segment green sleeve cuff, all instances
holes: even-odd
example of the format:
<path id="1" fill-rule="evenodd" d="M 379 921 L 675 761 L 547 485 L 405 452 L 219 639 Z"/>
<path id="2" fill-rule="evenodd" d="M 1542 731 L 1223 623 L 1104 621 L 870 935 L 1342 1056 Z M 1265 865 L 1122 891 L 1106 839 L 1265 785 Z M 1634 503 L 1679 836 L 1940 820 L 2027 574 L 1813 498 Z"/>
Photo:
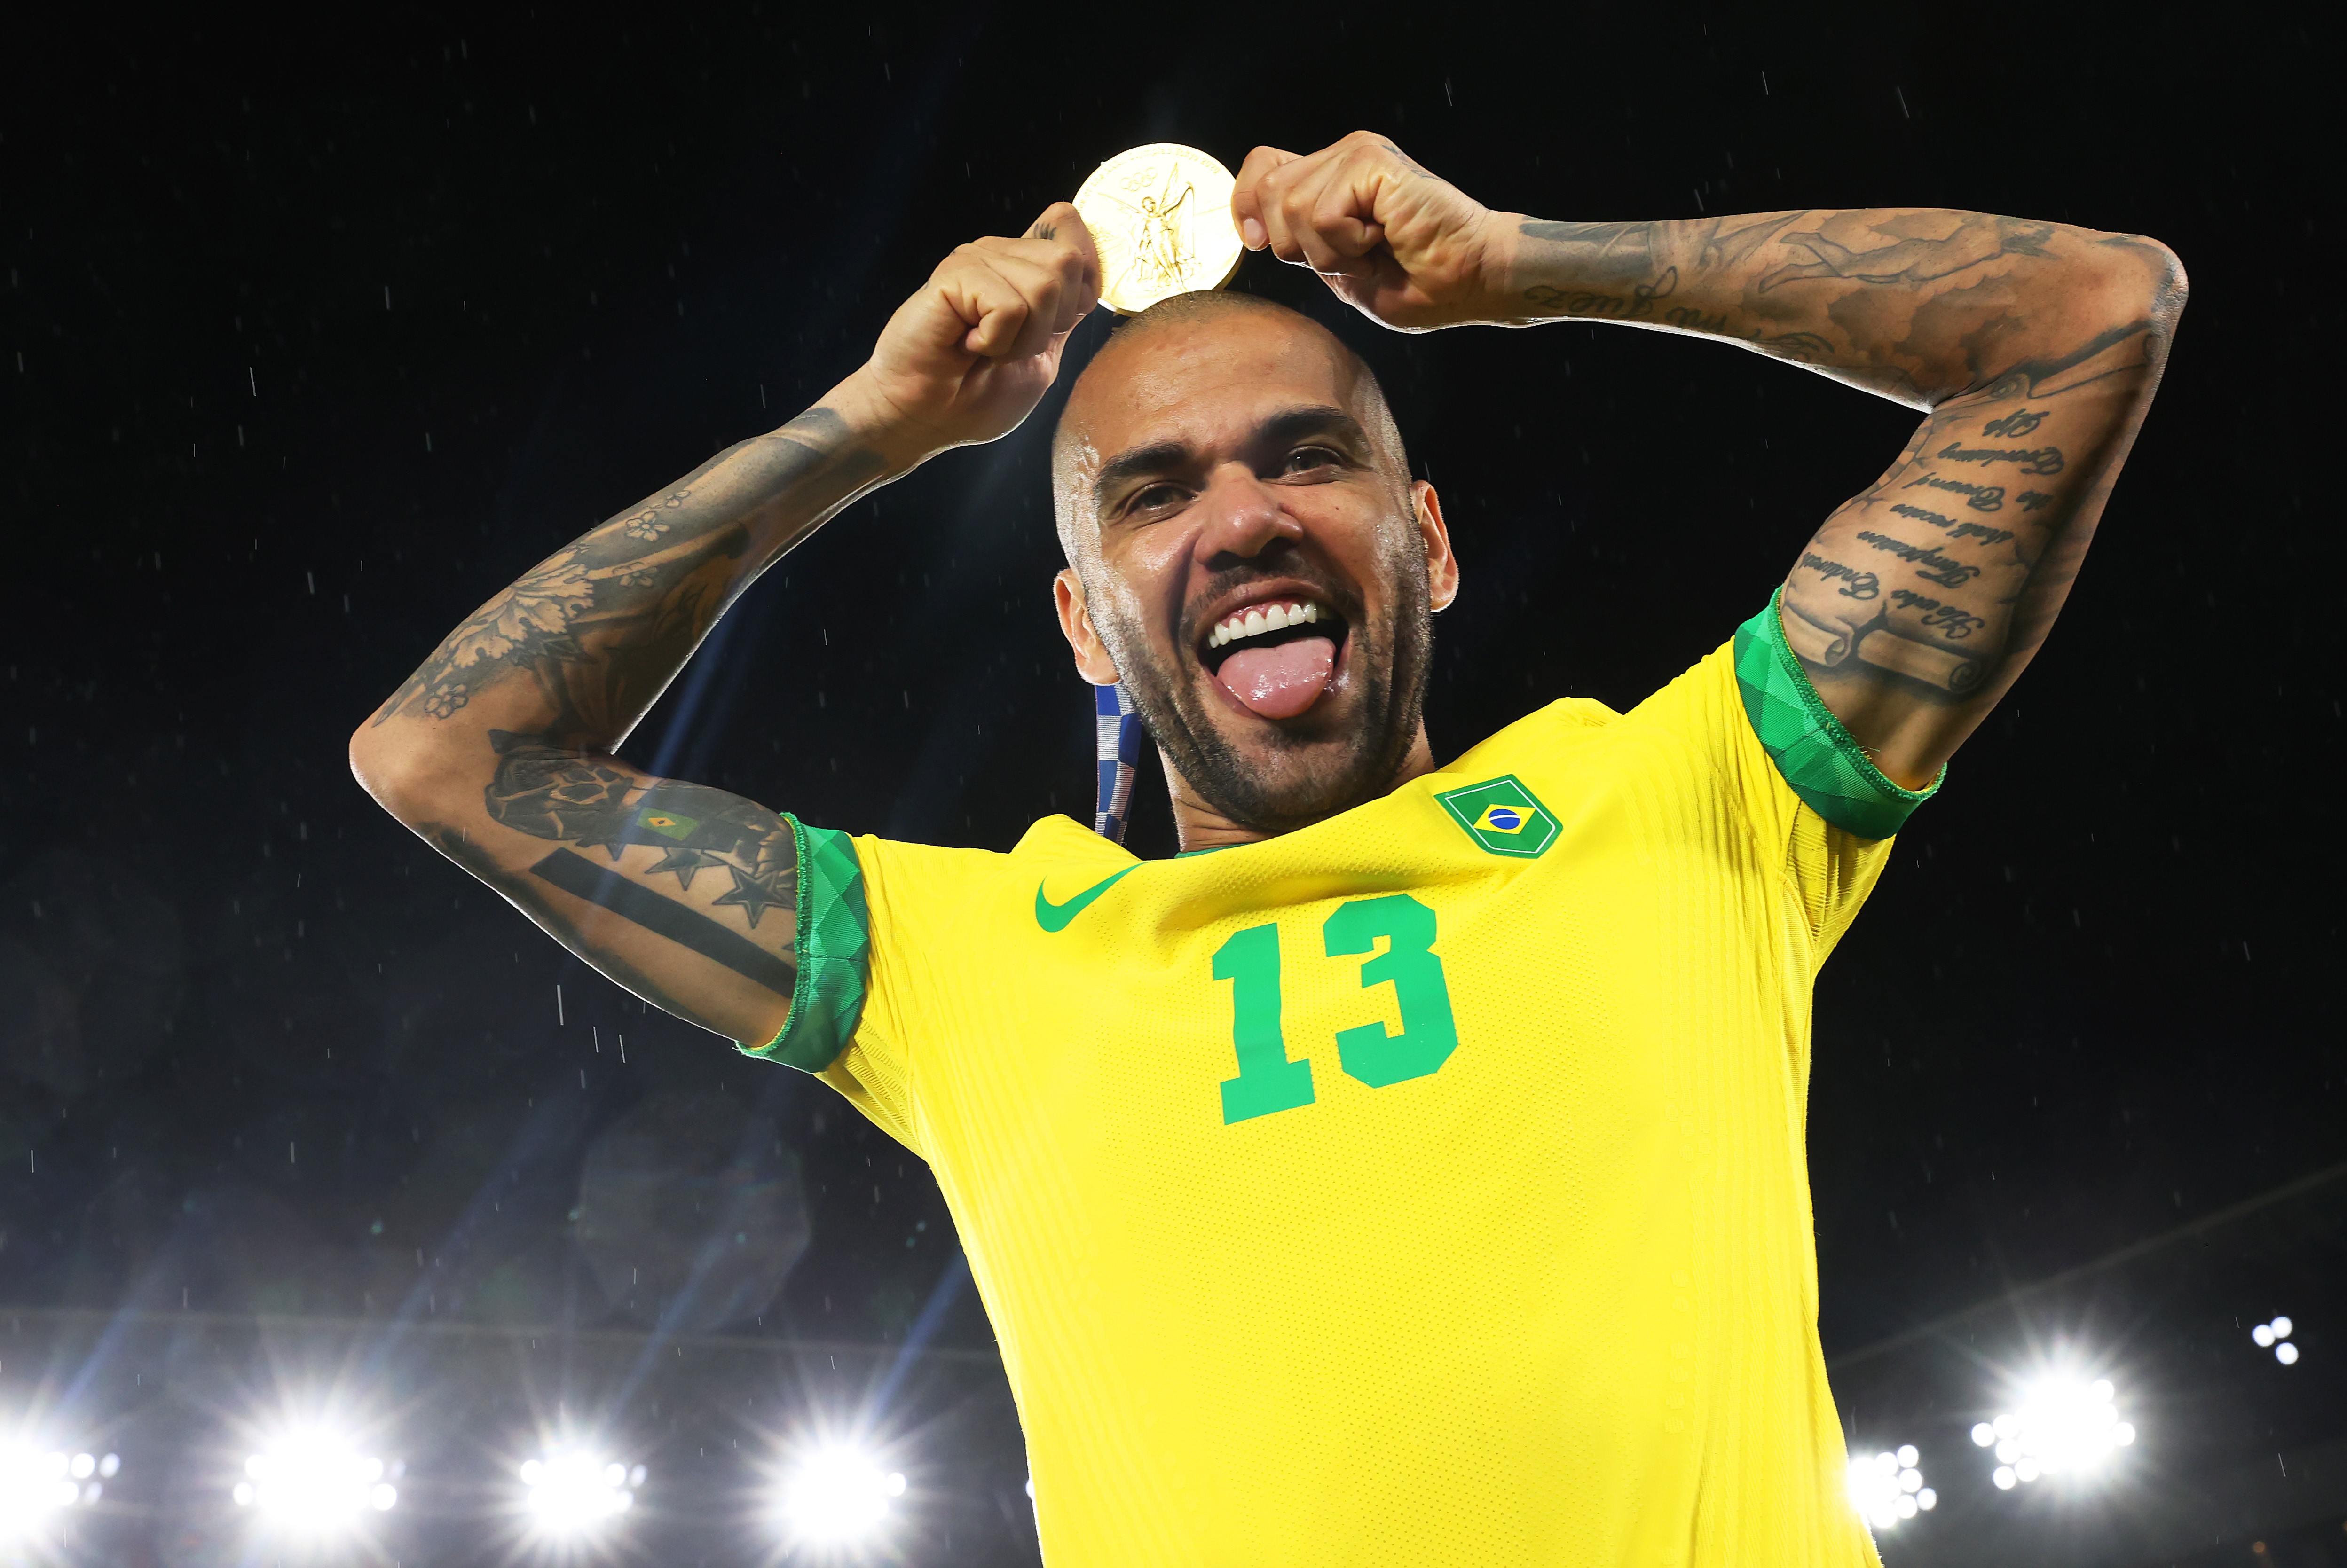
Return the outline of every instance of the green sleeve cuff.
<path id="1" fill-rule="evenodd" d="M 1922 791 L 1907 789 L 1886 777 L 1820 699 L 1785 639 L 1779 611 L 1780 587 L 1767 607 L 1736 630 L 1732 656 L 1741 698 L 1754 733 L 1790 789 L 1829 824 L 1862 839 L 1880 840 L 1895 835 L 1917 805 L 1936 794 L 1945 777 L 1946 768 Z"/>
<path id="2" fill-rule="evenodd" d="M 847 834 L 808 826 L 786 814 L 794 839 L 797 860 L 796 979 L 789 1014 L 783 1030 L 764 1046 L 738 1045 L 744 1054 L 816 1072 L 831 1065 L 846 1049 L 856 1032 L 868 989 L 870 943 L 868 907 L 859 863 Z"/>

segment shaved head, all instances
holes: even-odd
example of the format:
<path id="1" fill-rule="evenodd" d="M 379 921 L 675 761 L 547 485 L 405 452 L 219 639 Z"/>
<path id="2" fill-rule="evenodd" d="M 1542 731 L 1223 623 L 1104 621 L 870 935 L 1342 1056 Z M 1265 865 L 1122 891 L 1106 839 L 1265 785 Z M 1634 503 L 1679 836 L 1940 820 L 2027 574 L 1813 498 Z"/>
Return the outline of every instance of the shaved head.
<path id="1" fill-rule="evenodd" d="M 1174 295 L 1136 314 L 1120 319 L 1077 379 L 1056 423 L 1051 450 L 1055 523 L 1067 561 L 1081 569 L 1079 527 L 1091 516 L 1090 496 L 1081 495 L 1084 470 L 1096 466 L 1102 456 L 1090 441 L 1091 415 L 1102 398 L 1115 398 L 1153 354 L 1179 354 L 1194 346 L 1196 335 L 1174 330 L 1225 322 L 1258 326 L 1265 332 L 1298 334 L 1316 343 L 1340 365 L 1350 407 L 1401 485 L 1408 482 L 1407 451 L 1377 376 L 1366 360 L 1325 326 L 1288 306 L 1251 294 L 1224 291 L 1200 291 Z"/>

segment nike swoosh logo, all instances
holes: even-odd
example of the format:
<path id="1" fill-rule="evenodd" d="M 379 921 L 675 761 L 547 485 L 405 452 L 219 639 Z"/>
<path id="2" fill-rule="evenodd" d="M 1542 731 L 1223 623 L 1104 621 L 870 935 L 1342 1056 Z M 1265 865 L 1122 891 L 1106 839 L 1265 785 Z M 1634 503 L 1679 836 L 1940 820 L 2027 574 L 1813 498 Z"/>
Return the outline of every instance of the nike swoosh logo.
<path id="1" fill-rule="evenodd" d="M 1044 884 L 1039 883 L 1035 906 L 1035 917 L 1038 924 L 1046 933 L 1056 933 L 1064 929 L 1087 907 L 1118 881 L 1138 866 L 1125 867 L 1062 904 L 1050 901 L 1044 893 Z"/>

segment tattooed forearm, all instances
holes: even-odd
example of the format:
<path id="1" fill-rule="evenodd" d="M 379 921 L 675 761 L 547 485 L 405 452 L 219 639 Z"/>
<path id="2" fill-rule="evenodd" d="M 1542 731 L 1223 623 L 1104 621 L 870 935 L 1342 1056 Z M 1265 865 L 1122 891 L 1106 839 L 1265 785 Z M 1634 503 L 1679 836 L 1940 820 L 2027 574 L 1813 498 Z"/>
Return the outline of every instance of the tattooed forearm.
<path id="1" fill-rule="evenodd" d="M 819 407 L 774 433 L 729 448 L 661 495 L 601 525 L 534 569 L 459 625 L 377 713 L 377 724 L 404 711 L 449 720 L 493 687 L 531 682 L 538 699 L 530 725 L 583 747 L 610 749 L 632 728 L 733 598 L 774 558 L 883 474 L 882 459 L 855 447 L 842 421 Z"/>
<path id="2" fill-rule="evenodd" d="M 1942 210 L 1883 208 L 1765 213 L 1706 219 L 1613 223 L 1521 220 L 1510 285 L 1533 317 L 1575 317 L 1706 333 L 1806 364 L 1861 387 L 1922 407 L 1986 386 L 2019 364 L 2074 340 L 2081 311 L 2098 315 L 2134 301 L 2140 331 L 2170 258 L 2155 244 L 2110 245 L 2111 236 L 2061 224 Z M 2004 425 L 1980 434 L 2007 441 L 2034 430 L 2043 412 L 2015 411 Z"/>

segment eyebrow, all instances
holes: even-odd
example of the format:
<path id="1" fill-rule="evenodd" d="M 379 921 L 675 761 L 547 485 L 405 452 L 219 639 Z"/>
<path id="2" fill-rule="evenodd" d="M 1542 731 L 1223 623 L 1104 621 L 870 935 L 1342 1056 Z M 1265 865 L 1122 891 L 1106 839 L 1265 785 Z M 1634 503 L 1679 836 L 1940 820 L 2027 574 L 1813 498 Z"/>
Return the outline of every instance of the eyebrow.
<path id="1" fill-rule="evenodd" d="M 1336 436 L 1358 452 L 1368 449 L 1367 434 L 1358 421 L 1341 408 L 1331 405 L 1306 405 L 1280 411 L 1263 421 L 1250 436 L 1248 445 L 1259 447 L 1282 447 L 1308 436 Z M 1181 468 L 1194 458 L 1194 449 L 1182 440 L 1169 440 L 1130 449 L 1103 463 L 1094 480 L 1093 496 L 1095 510 L 1105 502 L 1110 493 L 1130 480 L 1163 474 Z"/>

